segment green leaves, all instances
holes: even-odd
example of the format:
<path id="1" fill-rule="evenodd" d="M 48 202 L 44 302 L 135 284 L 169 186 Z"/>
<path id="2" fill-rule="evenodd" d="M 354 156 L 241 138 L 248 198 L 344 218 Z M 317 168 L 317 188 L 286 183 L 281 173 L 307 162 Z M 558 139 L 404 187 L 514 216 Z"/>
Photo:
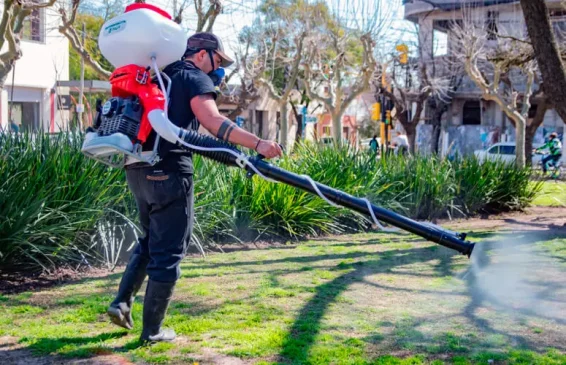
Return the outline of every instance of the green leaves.
<path id="1" fill-rule="evenodd" d="M 70 133 L 55 136 L 46 134 L 0 135 L 0 270 L 51 268 L 60 265 L 83 262 L 85 258 L 91 263 L 102 259 L 92 246 L 91 237 L 102 219 L 138 220 L 133 197 L 128 191 L 123 171 L 106 167 L 87 158 L 80 151 L 82 136 Z M 530 171 L 497 162 L 480 163 L 472 158 L 450 161 L 431 156 L 404 158 L 389 157 L 379 160 L 365 151 L 359 152 L 349 147 L 326 146 L 306 143 L 296 147 L 295 153 L 276 162 L 279 166 L 295 173 L 308 175 L 317 181 L 359 197 L 368 197 L 373 203 L 414 218 L 425 219 L 516 209 L 526 206 L 540 189 L 540 184 L 529 183 Z M 268 182 L 256 176 L 250 181 L 242 170 L 227 167 L 195 156 L 195 227 L 193 239 L 205 245 L 225 242 L 262 240 L 276 237 L 298 239 L 311 236 L 369 229 L 368 219 L 348 210 L 331 206 L 319 197 L 287 185 Z"/>
<path id="2" fill-rule="evenodd" d="M 50 135 L 41 133 L 36 135 L 26 134 L 18 135 L 4 134 L 0 135 L 0 156 L 2 156 L 0 167 L 0 249 L 2 253 L 0 260 L 0 266 L 3 270 L 47 268 L 65 263 L 78 262 L 93 254 L 90 250 L 90 235 L 94 230 L 95 224 L 110 207 L 126 212 L 125 198 L 127 190 L 122 171 L 109 169 L 86 158 L 80 151 L 82 140 L 81 135 L 71 134 Z"/>

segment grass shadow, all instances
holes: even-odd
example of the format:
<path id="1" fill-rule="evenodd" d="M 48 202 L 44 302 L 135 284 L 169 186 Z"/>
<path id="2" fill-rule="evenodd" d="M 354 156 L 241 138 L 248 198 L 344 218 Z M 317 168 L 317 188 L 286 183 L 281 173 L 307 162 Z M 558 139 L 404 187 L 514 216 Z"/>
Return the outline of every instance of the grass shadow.
<path id="1" fill-rule="evenodd" d="M 370 275 L 389 272 L 397 266 L 428 261 L 432 259 L 441 259 L 434 267 L 434 272 L 441 276 L 455 275 L 449 264 L 455 252 L 444 255 L 435 255 L 433 247 L 415 248 L 404 250 L 393 250 L 379 259 L 350 264 L 351 271 L 317 287 L 315 294 L 301 309 L 284 341 L 280 355 L 291 363 L 308 363 L 310 352 L 321 329 L 322 320 L 332 303 L 336 301 L 338 296 L 354 283 L 363 282 L 382 289 L 433 294 L 461 296 L 469 296 L 471 300 L 462 311 L 453 316 L 464 316 L 474 323 L 477 328 L 486 334 L 503 336 L 520 348 L 533 348 L 531 340 L 524 336 L 512 334 L 494 327 L 487 321 L 477 315 L 478 310 L 486 305 L 499 305 L 496 300 L 478 291 L 474 283 L 474 276 L 469 274 L 464 276 L 468 292 L 455 294 L 426 290 L 403 289 L 367 282 L 364 278 Z M 456 355 L 469 352 L 473 347 L 482 345 L 478 339 L 457 336 L 449 332 L 437 335 L 435 339 L 428 339 L 415 328 L 426 322 L 443 321 L 449 319 L 445 316 L 434 318 L 429 316 L 405 323 L 396 324 L 396 329 L 399 333 L 398 339 L 407 336 L 420 344 L 414 347 L 406 341 L 398 340 L 396 346 L 411 350 L 424 350 L 430 353 L 449 353 Z M 521 231 L 522 239 L 515 245 L 532 245 L 553 237 L 566 237 L 551 231 Z M 555 316 L 546 315 L 538 311 L 523 309 L 518 311 L 523 315 L 528 315 L 566 325 L 566 320 Z M 561 289 L 556 285 L 550 285 L 547 281 L 543 283 L 547 290 L 539 295 L 539 298 L 549 298 L 555 290 Z M 490 264 L 488 250 L 481 250 L 477 261 L 485 265 Z M 380 342 L 384 339 L 378 332 L 369 336 L 366 341 Z M 492 231 L 472 235 L 476 239 L 487 238 L 493 235 Z M 487 246 L 499 240 L 488 241 L 481 243 Z M 506 233 L 505 238 L 514 237 L 513 233 Z M 566 344 L 557 347 L 561 350 L 566 349 Z"/>
<path id="2" fill-rule="evenodd" d="M 31 342 L 27 348 L 37 355 L 47 355 L 58 352 L 66 347 L 70 345 L 85 345 L 104 342 L 108 340 L 120 338 L 127 335 L 127 331 L 114 331 L 116 332 L 102 333 L 95 336 L 85 337 L 68 337 L 46 338 L 40 338 L 36 340 L 28 339 L 24 337 L 19 342 L 25 343 L 29 341 Z M 78 354 L 84 352 L 84 347 L 79 349 L 71 351 L 67 355 L 70 357 L 77 357 Z M 93 346 L 97 348 L 101 346 Z"/>
<path id="3" fill-rule="evenodd" d="M 290 330 L 283 343 L 280 356 L 295 364 L 309 363 L 309 353 L 321 328 L 321 322 L 330 305 L 335 302 L 338 296 L 354 283 L 364 282 L 367 276 L 382 273 L 386 273 L 397 266 L 429 261 L 434 258 L 441 258 L 442 263 L 436 267 L 443 276 L 451 272 L 447 263 L 458 253 L 446 250 L 446 255 L 434 255 L 435 251 L 427 247 L 421 248 L 401 249 L 389 251 L 389 254 L 373 260 L 342 265 L 342 269 L 351 269 L 351 271 L 317 287 L 314 295 L 302 308 L 292 325 Z"/>

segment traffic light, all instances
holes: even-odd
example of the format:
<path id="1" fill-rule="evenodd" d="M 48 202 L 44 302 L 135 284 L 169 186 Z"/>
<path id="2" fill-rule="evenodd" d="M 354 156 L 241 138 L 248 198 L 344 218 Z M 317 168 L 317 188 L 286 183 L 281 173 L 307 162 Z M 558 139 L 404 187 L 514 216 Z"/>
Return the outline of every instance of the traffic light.
<path id="1" fill-rule="evenodd" d="M 381 104 L 379 103 L 374 103 L 372 106 L 372 120 L 375 121 L 379 121 L 381 118 Z"/>
<path id="2" fill-rule="evenodd" d="M 390 124 L 391 122 L 391 112 L 392 111 L 388 110 L 386 112 L 386 118 L 385 122 L 386 124 Z"/>
<path id="3" fill-rule="evenodd" d="M 407 45 L 403 44 L 400 44 L 396 46 L 396 49 L 399 53 L 399 62 L 402 64 L 407 64 L 408 62 L 408 54 L 409 50 Z"/>

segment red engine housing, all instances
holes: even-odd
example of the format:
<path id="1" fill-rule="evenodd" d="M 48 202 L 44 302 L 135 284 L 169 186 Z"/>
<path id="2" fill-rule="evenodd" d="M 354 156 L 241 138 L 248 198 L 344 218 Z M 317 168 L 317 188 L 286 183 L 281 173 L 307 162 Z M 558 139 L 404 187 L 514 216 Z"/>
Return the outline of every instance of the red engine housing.
<path id="1" fill-rule="evenodd" d="M 128 65 L 116 69 L 110 77 L 111 89 L 111 93 L 113 97 L 120 97 L 124 98 L 134 96 L 139 97 L 143 107 L 143 115 L 137 137 L 138 141 L 143 144 L 147 139 L 152 129 L 151 125 L 148 118 L 148 113 L 156 109 L 164 110 L 165 106 L 165 100 L 164 95 L 157 85 L 152 83 L 149 71 L 143 67 L 135 65 Z"/>

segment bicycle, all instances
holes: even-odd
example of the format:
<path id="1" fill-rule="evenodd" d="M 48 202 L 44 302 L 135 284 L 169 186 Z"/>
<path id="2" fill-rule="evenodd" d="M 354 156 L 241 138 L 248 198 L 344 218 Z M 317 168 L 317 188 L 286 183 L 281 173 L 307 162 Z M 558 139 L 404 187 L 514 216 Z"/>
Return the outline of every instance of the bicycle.
<path id="1" fill-rule="evenodd" d="M 545 176 L 543 172 L 544 177 L 555 180 L 559 180 L 561 176 L 562 165 L 562 161 L 561 158 L 556 162 L 552 160 L 548 162 L 547 163 L 547 170 Z M 548 156 L 548 152 L 541 152 L 533 151 L 533 153 L 545 156 L 545 157 Z M 538 163 L 538 164 L 542 171 L 544 171 L 543 166 L 543 159 L 542 159 Z"/>

